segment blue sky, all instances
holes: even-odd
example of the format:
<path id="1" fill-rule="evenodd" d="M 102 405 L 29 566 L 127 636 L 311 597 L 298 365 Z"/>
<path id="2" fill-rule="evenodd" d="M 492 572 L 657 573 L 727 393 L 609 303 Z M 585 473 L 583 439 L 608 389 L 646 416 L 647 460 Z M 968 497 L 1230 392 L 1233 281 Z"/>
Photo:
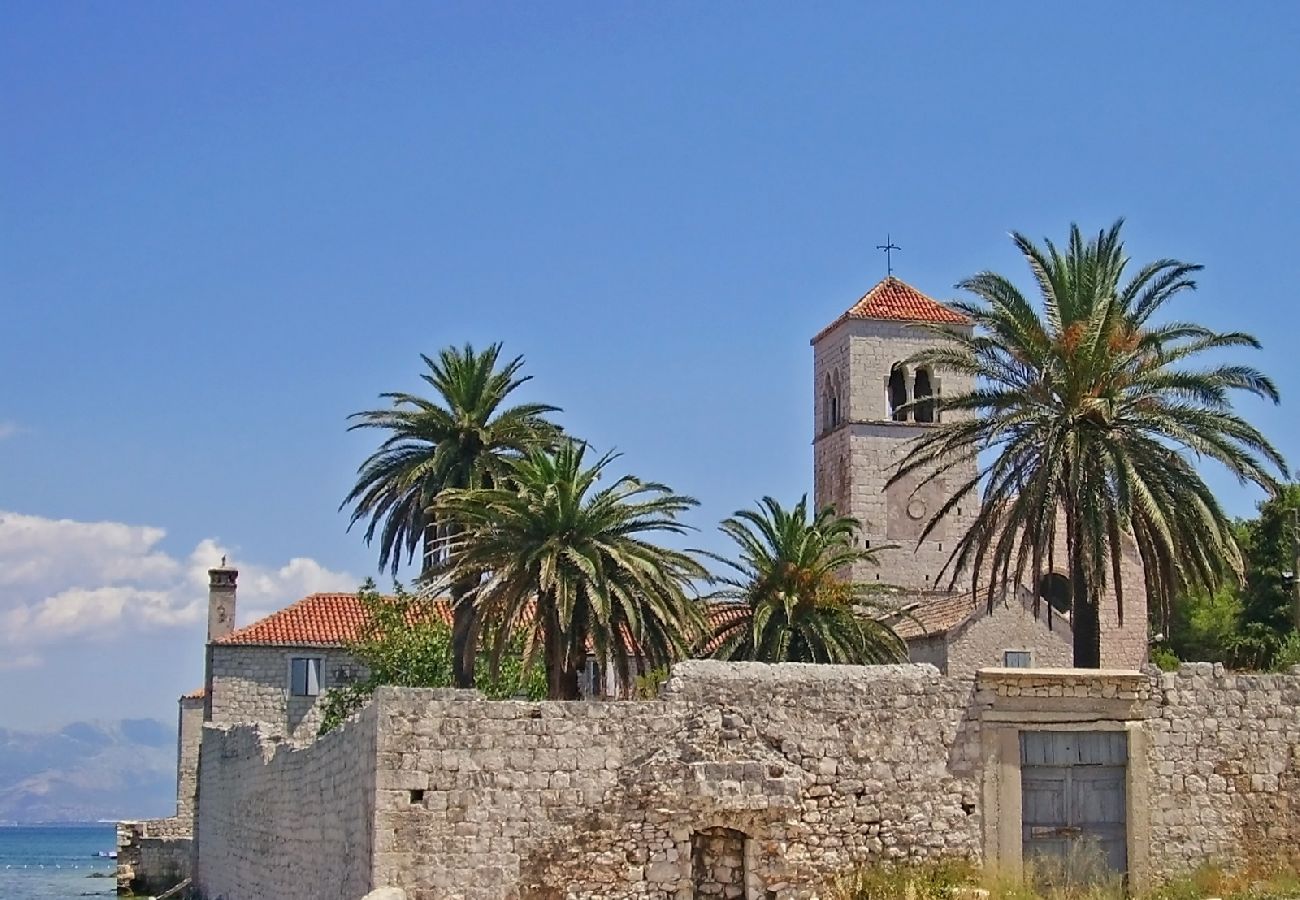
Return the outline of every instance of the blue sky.
<path id="1" fill-rule="evenodd" d="M 1123 214 L 1133 257 L 1178 256 L 1208 267 L 1182 314 L 1214 326 L 1255 331 L 1267 346 L 1252 359 L 1281 383 L 1283 408 L 1243 407 L 1292 458 L 1300 433 L 1289 410 L 1299 386 L 1291 260 L 1297 240 L 1300 9 L 1199 4 L 663 4 L 318 4 L 8 3 L 0 15 L 0 267 L 0 511 L 0 623 L 0 724 L 24 727 L 95 715 L 173 715 L 173 698 L 201 681 L 202 570 L 223 550 L 246 571 L 244 611 L 269 610 L 314 587 L 350 583 L 373 570 L 373 556 L 336 508 L 372 438 L 344 433 L 344 418 L 386 390 L 417 388 L 418 355 L 451 343 L 500 341 L 528 358 L 529 396 L 565 407 L 564 424 L 599 447 L 624 450 L 626 468 L 700 497 L 700 542 L 718 548 L 713 523 L 767 492 L 788 500 L 811 488 L 811 336 L 885 273 L 875 245 L 893 234 L 897 274 L 942 299 L 959 279 L 986 267 L 1024 278 L 1006 232 L 1061 237 L 1072 220 L 1096 230 Z M 1211 473 L 1229 509 L 1248 514 L 1258 497 Z"/>

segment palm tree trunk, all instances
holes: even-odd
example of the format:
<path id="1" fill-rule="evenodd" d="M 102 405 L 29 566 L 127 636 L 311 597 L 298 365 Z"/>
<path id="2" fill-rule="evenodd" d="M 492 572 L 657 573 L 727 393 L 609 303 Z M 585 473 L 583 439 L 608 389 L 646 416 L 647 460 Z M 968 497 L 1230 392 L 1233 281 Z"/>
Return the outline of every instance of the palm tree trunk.
<path id="1" fill-rule="evenodd" d="M 475 674 L 478 647 L 479 621 L 477 610 L 472 602 L 464 599 L 473 585 L 462 581 L 453 585 L 451 590 L 453 615 L 451 640 L 453 685 L 458 688 L 473 688 L 475 684 Z"/>
<path id="2" fill-rule="evenodd" d="M 548 700 L 580 700 L 578 672 L 573 660 L 574 656 L 570 651 L 569 642 L 562 628 L 553 603 L 547 602 L 543 611 L 540 597 L 538 614 L 544 616 L 544 629 L 543 644 L 548 686 Z"/>
<path id="3" fill-rule="evenodd" d="M 1070 564 L 1071 598 L 1074 667 L 1097 670 L 1101 667 L 1100 656 L 1100 633 L 1099 610 L 1095 595 L 1091 590 L 1084 563 L 1084 549 L 1080 523 L 1076 518 L 1074 503 L 1067 503 L 1067 548 Z"/>

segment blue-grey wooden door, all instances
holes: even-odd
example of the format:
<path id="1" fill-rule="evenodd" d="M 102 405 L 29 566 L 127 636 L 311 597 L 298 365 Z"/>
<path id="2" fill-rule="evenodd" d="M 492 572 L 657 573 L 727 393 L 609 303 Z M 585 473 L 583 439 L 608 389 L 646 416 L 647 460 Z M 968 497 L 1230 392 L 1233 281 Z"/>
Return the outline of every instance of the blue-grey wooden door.
<path id="1" fill-rule="evenodd" d="M 1126 732 L 1029 731 L 1021 733 L 1021 762 L 1023 853 L 1027 863 L 1036 859 L 1070 882 L 1093 881 L 1127 871 L 1126 780 L 1128 745 Z"/>

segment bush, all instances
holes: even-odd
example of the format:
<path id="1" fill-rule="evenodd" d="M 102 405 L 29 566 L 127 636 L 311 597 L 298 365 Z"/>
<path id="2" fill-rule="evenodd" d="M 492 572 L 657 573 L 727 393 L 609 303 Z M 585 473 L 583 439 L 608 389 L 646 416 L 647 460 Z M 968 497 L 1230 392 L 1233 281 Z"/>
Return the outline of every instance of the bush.
<path id="1" fill-rule="evenodd" d="M 382 596 L 368 579 L 357 595 L 368 612 L 367 624 L 358 639 L 347 645 L 348 652 L 368 669 L 369 675 L 355 684 L 328 690 L 322 702 L 322 721 L 318 733 L 324 734 L 334 729 L 366 702 L 378 687 L 390 685 L 409 687 L 450 687 L 452 682 L 451 628 L 438 616 L 432 600 L 409 595 L 399 583 L 391 597 Z M 545 675 L 540 666 L 524 667 L 522 646 L 517 643 L 502 657 L 495 673 L 484 659 L 480 661 L 476 686 L 489 699 L 543 699 L 546 695 Z"/>

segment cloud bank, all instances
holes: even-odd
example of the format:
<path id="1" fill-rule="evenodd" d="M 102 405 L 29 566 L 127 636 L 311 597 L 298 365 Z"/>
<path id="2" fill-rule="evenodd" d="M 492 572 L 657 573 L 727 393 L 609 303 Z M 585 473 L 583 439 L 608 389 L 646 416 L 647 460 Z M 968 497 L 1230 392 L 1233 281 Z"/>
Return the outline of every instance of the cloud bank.
<path id="1" fill-rule="evenodd" d="M 194 626 L 206 619 L 207 570 L 228 554 L 240 570 L 238 621 L 244 624 L 315 590 L 353 590 L 360 580 L 349 573 L 330 570 L 311 558 L 293 558 L 279 565 L 252 563 L 235 557 L 215 539 L 203 539 L 185 558 L 174 557 L 159 547 L 167 532 L 162 528 L 111 522 L 80 522 L 0 511 L 0 659 L 2 668 L 28 668 L 40 664 L 39 648 L 61 643 L 110 640 L 128 632 L 136 633 Z"/>

